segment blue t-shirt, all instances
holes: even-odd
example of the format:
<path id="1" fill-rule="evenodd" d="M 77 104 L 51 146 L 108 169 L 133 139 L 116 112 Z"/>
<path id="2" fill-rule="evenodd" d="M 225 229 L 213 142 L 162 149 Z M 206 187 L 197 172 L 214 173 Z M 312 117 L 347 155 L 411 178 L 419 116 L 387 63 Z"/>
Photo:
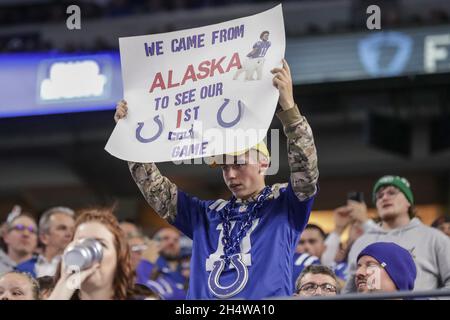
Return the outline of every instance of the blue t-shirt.
<path id="1" fill-rule="evenodd" d="M 248 281 L 241 291 L 230 298 L 258 299 L 279 296 L 291 296 L 293 292 L 292 276 L 293 258 L 298 238 L 308 221 L 314 197 L 304 201 L 299 201 L 289 183 L 274 193 L 274 198 L 265 200 L 254 219 L 253 224 L 240 244 L 242 259 L 248 271 Z M 222 242 L 223 232 L 221 219 L 216 210 L 222 210 L 226 204 L 225 200 L 210 201 L 204 201 L 178 190 L 177 216 L 173 224 L 186 235 L 193 239 L 193 246 L 189 287 L 187 299 L 217 299 L 210 288 L 209 276 L 215 265 L 223 253 L 223 246 Z M 230 286 L 234 283 L 237 275 L 236 269 L 231 264 L 220 276 L 218 281 L 222 287 Z M 243 213 L 237 213 L 232 218 L 232 235 L 236 234 L 244 217 Z"/>
<path id="2" fill-rule="evenodd" d="M 186 279 L 179 270 L 175 271 L 172 271 L 163 257 L 159 257 L 155 264 L 145 260 L 141 260 L 136 269 L 136 282 L 146 286 L 155 292 L 157 292 L 164 300 L 184 300 L 186 297 L 186 293 L 184 286 Z M 155 267 L 159 269 L 159 275 L 155 280 L 150 279 L 150 276 Z"/>

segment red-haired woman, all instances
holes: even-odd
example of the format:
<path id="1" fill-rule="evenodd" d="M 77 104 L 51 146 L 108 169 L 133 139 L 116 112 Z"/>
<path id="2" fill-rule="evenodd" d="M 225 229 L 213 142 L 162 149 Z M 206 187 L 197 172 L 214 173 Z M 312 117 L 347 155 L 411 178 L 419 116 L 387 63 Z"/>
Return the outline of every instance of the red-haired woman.
<path id="1" fill-rule="evenodd" d="M 83 211 L 76 221 L 73 241 L 68 247 L 85 239 L 95 239 L 102 245 L 102 259 L 88 268 L 78 273 L 70 273 L 66 268 L 63 260 L 56 278 L 57 283 L 49 299 L 55 299 L 108 300 L 113 299 L 121 300 L 134 298 L 134 273 L 131 267 L 130 255 L 129 248 L 116 218 L 113 214 L 111 209 L 93 209 Z"/>

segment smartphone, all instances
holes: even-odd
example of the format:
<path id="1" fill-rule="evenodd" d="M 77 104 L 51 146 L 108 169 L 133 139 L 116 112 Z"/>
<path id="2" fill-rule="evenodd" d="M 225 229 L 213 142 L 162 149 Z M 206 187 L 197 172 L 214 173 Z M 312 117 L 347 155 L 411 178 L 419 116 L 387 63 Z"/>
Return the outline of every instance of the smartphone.
<path id="1" fill-rule="evenodd" d="M 356 191 L 352 191 L 347 194 L 347 200 L 351 200 L 359 202 L 364 202 L 364 193 L 362 192 Z"/>

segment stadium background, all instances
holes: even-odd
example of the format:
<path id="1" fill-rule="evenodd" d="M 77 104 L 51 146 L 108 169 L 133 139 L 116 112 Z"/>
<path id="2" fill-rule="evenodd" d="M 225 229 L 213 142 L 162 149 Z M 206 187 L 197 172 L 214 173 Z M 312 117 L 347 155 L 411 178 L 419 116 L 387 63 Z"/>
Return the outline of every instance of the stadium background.
<path id="1" fill-rule="evenodd" d="M 398 174 L 407 177 L 412 184 L 419 216 L 428 225 L 438 216 L 447 213 L 450 206 L 450 2 L 445 0 L 400 0 L 378 1 L 340 0 L 283 1 L 287 46 L 286 57 L 292 68 L 296 100 L 312 126 L 318 150 L 320 177 L 320 189 L 311 219 L 330 231 L 333 226 L 332 210 L 345 203 L 348 191 L 363 191 L 367 202 L 371 206 L 371 188 L 378 177 L 385 174 Z M 124 162 L 110 156 L 103 148 L 114 126 L 113 118 L 115 102 L 122 97 L 118 51 L 118 37 L 156 33 L 196 27 L 254 14 L 273 7 L 277 2 L 208 0 L 134 1 L 110 0 L 84 1 L 2 0 L 0 7 L 0 221 L 4 219 L 15 203 L 37 214 L 56 204 L 79 208 L 89 205 L 118 203 L 118 218 L 134 218 L 149 234 L 163 223 L 144 201 L 132 179 Z M 47 102 L 38 89 L 53 61 L 76 61 L 87 55 L 94 59 L 109 83 L 99 97 L 92 99 L 56 99 Z M 159 165 L 162 172 L 182 188 L 202 198 L 229 197 L 220 170 L 213 170 L 204 165 L 187 167 L 165 163 Z M 280 172 L 267 178 L 269 183 L 286 181 L 288 177 L 285 137 L 280 133 Z M 366 26 L 366 7 L 376 3 L 381 9 L 382 31 L 369 31 Z M 75 3 L 81 7 L 81 30 L 67 30 L 66 25 L 66 7 Z M 379 40 L 377 48 L 364 51 L 364 46 L 375 37 Z M 281 129 L 279 121 L 275 119 L 270 128 Z M 397 56 L 402 49 L 406 52 L 399 60 Z"/>

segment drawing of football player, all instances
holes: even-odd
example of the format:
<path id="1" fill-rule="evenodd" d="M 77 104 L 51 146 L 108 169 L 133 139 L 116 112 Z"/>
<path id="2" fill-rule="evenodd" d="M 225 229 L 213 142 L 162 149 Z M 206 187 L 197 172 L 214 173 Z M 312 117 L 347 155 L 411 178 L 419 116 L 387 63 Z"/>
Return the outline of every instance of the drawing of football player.
<path id="1" fill-rule="evenodd" d="M 241 73 L 245 72 L 245 80 L 254 80 L 255 71 L 257 76 L 256 80 L 262 80 L 262 75 L 263 67 L 267 51 L 271 45 L 271 41 L 268 41 L 269 35 L 269 31 L 263 31 L 260 35 L 261 40 L 255 43 L 251 52 L 247 54 L 248 59 L 243 63 L 243 67 L 241 69 L 237 70 L 233 78 L 234 81 L 239 77 Z"/>

